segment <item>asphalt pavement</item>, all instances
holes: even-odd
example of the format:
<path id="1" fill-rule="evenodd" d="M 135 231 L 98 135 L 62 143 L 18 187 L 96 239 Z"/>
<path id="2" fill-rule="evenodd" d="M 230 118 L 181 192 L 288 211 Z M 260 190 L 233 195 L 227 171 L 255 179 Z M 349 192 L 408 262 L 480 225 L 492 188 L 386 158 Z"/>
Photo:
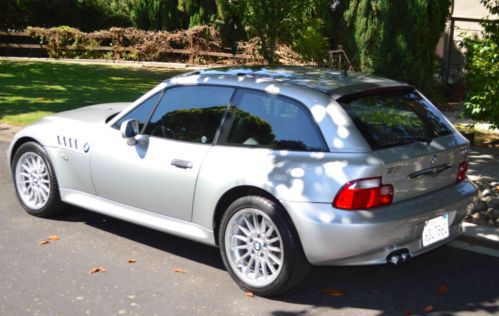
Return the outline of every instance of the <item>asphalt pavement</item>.
<path id="1" fill-rule="evenodd" d="M 400 267 L 387 266 L 314 268 L 305 284 L 290 294 L 271 299 L 248 296 L 235 285 L 224 268 L 217 249 L 70 206 L 65 213 L 53 219 L 41 219 L 28 215 L 16 201 L 13 185 L 5 163 L 6 142 L 0 142 L 0 315 L 253 315 L 422 315 L 430 313 L 437 315 L 491 315 L 499 313 L 499 258 L 446 246 L 414 259 L 410 264 Z M 40 246 L 39 242 L 55 234 L 61 239 Z M 94 268 L 105 268 L 105 272 L 89 273 Z"/>

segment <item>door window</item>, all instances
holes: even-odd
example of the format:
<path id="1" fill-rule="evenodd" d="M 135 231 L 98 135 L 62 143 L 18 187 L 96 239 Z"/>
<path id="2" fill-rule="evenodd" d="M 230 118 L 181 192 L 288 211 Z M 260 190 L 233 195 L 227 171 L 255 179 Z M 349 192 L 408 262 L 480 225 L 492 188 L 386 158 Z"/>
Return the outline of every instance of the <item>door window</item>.
<path id="1" fill-rule="evenodd" d="M 322 137 L 319 133 L 318 129 L 309 112 L 303 105 L 291 99 L 258 91 L 248 90 L 240 90 L 236 95 L 234 102 L 236 106 L 230 110 L 230 116 L 231 126 L 227 136 L 226 143 L 230 145 L 235 145 L 264 147 L 278 149 L 305 151 L 326 151 L 327 148 Z"/>
<path id="2" fill-rule="evenodd" d="M 119 129 L 122 123 L 127 120 L 133 119 L 139 121 L 139 131 L 143 132 L 142 131 L 146 123 L 161 95 L 161 93 L 157 93 L 149 98 L 139 105 L 132 110 L 116 122 L 112 127 Z"/>
<path id="3" fill-rule="evenodd" d="M 193 86 L 189 87 L 177 87 L 166 90 L 165 93 L 146 128 L 145 133 L 152 136 L 160 137 L 182 141 L 211 144 L 214 139 L 222 118 L 230 102 L 234 89 L 226 87 L 200 86 Z"/>

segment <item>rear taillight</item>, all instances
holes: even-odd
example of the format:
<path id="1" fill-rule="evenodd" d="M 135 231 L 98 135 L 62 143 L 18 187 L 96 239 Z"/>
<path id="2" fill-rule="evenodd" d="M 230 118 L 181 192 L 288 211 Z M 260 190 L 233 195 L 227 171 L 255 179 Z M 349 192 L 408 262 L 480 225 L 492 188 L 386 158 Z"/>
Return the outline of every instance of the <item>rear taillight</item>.
<path id="1" fill-rule="evenodd" d="M 463 181 L 466 177 L 466 175 L 468 168 L 468 163 L 467 161 L 463 161 L 463 162 L 459 164 L 457 173 L 456 178 L 456 183 Z"/>
<path id="2" fill-rule="evenodd" d="M 360 179 L 349 182 L 343 186 L 337 194 L 333 202 L 333 207 L 348 210 L 354 210 L 367 209 L 379 206 L 388 205 L 392 203 L 394 193 L 393 186 L 390 184 L 383 185 L 380 176 L 375 178 Z"/>

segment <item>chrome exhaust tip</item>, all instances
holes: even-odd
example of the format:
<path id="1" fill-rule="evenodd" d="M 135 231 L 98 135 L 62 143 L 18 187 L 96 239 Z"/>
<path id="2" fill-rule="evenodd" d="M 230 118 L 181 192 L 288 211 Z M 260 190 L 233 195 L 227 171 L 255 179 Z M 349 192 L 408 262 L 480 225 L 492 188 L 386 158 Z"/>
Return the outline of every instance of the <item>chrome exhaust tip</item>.
<path id="1" fill-rule="evenodd" d="M 386 259 L 387 263 L 397 266 L 408 263 L 412 257 L 410 254 L 408 249 L 404 248 L 405 249 L 399 249 L 390 253 L 387 257 Z"/>

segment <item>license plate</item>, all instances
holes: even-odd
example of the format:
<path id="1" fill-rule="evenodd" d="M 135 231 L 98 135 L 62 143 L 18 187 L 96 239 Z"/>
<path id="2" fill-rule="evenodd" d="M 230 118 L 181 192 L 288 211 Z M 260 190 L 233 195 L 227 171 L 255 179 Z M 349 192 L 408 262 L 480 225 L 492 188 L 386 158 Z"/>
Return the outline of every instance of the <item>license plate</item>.
<path id="1" fill-rule="evenodd" d="M 448 237 L 449 233 L 448 215 L 447 213 L 432 219 L 425 222 L 425 224 L 422 235 L 422 242 L 423 246 L 427 246 L 444 239 Z"/>

